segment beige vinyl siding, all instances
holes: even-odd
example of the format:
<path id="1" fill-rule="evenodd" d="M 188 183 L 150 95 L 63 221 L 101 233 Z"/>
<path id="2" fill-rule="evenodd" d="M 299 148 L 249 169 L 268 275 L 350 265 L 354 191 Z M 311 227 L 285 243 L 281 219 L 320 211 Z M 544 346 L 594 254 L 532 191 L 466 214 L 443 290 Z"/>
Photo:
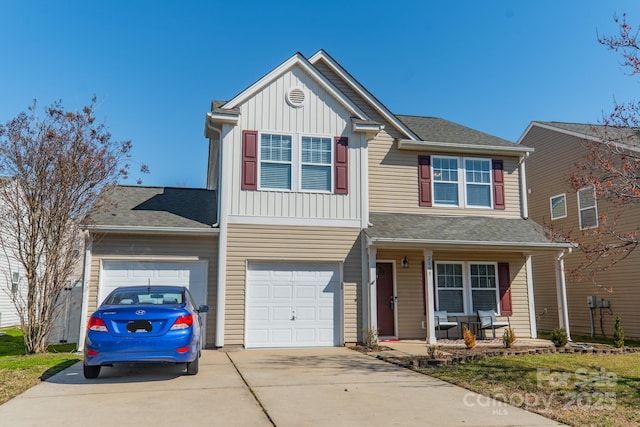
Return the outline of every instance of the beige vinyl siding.
<path id="1" fill-rule="evenodd" d="M 423 301 L 424 297 L 424 291 L 422 277 L 422 263 L 424 259 L 423 251 L 382 249 L 378 249 L 377 260 L 394 260 L 396 265 L 396 285 L 398 300 L 397 304 L 398 316 L 398 339 L 405 339 L 426 338 L 426 330 L 422 329 L 422 322 L 425 318 Z M 531 336 L 529 316 L 529 301 L 527 289 L 526 260 L 524 256 L 518 253 L 502 253 L 496 252 L 478 253 L 433 251 L 433 262 L 444 261 L 508 262 L 511 279 L 512 304 L 513 314 L 509 319 L 517 337 L 526 338 Z M 402 268 L 401 260 L 406 256 L 409 263 L 409 268 Z M 506 320 L 506 317 L 499 317 L 499 320 Z"/>
<path id="2" fill-rule="evenodd" d="M 579 212 L 576 192 L 571 189 L 568 178 L 575 164 L 582 161 L 587 152 L 580 138 L 533 126 L 521 143 L 537 149 L 526 162 L 528 186 L 531 190 L 529 201 L 530 218 L 540 224 L 556 227 L 562 230 L 574 230 L 581 240 L 589 241 L 579 234 Z M 637 314 L 640 300 L 640 288 L 637 284 L 640 271 L 640 252 L 636 252 L 610 269 L 579 282 L 572 278 L 572 271 L 578 268 L 585 258 L 578 249 L 565 257 L 569 321 L 571 333 L 590 335 L 591 331 L 587 296 L 594 295 L 610 300 L 612 314 L 607 310 L 603 310 L 605 335 L 612 336 L 615 316 L 620 314 L 626 337 L 640 338 L 640 318 Z M 533 258 L 536 310 L 539 314 L 545 307 L 549 312 L 538 320 L 539 330 L 551 330 L 559 326 L 557 307 L 555 265 L 551 256 L 545 257 L 539 256 Z M 616 222 L 616 230 L 630 231 L 639 226 L 640 210 L 639 206 L 631 206 Z M 566 192 L 567 217 L 551 221 L 550 198 Z M 613 218 L 617 213 L 610 204 L 603 200 L 597 200 L 598 214 Z M 598 310 L 594 310 L 597 335 L 601 335 Z"/>
<path id="3" fill-rule="evenodd" d="M 218 243 L 217 237 L 186 237 L 160 236 L 121 235 L 110 235 L 94 238 L 90 269 L 88 315 L 97 309 L 98 284 L 102 259 L 107 259 L 151 261 L 185 261 L 190 260 L 207 261 L 208 265 L 207 278 L 207 302 L 209 306 L 209 311 L 207 315 L 207 335 L 206 340 L 209 345 L 215 342 L 215 322 L 216 318 Z"/>
<path id="4" fill-rule="evenodd" d="M 230 191 L 229 214 L 236 216 L 271 216 L 295 218 L 347 219 L 359 220 L 361 213 L 360 172 L 362 167 L 361 150 L 367 144 L 363 135 L 351 133 L 350 113 L 331 95 L 321 87 L 318 83 L 299 67 L 293 67 L 240 106 L 240 123 L 236 126 L 225 125 L 223 132 L 223 161 L 230 169 Z M 334 136 L 348 136 L 349 153 L 348 151 L 349 194 L 345 195 L 317 192 L 271 191 L 241 191 L 242 155 L 242 130 L 255 130 L 259 132 L 293 134 L 294 145 L 301 135 L 330 137 L 333 146 Z M 302 87 L 306 94 L 305 106 L 298 108 L 291 107 L 285 100 L 286 91 L 292 87 Z M 300 155 L 296 150 L 292 156 Z"/>
<path id="5" fill-rule="evenodd" d="M 420 152 L 405 150 L 398 150 L 397 145 L 392 136 L 383 131 L 369 142 L 369 204 L 371 212 L 400 212 L 416 214 L 463 215 L 521 217 L 519 172 L 518 167 L 519 157 L 475 156 L 485 158 L 502 159 L 504 163 L 505 197 L 506 209 L 502 210 L 464 208 L 419 207 L 418 180 L 418 155 L 452 155 L 444 152 Z"/>
<path id="6" fill-rule="evenodd" d="M 245 295 L 246 269 L 249 262 L 266 262 L 270 261 L 285 262 L 332 262 L 342 264 L 343 283 L 345 299 L 343 303 L 344 340 L 351 343 L 361 330 L 362 297 L 361 241 L 359 229 L 347 228 L 290 226 L 286 227 L 278 226 L 228 224 L 228 230 L 225 320 L 225 345 L 234 346 L 244 345 Z"/>

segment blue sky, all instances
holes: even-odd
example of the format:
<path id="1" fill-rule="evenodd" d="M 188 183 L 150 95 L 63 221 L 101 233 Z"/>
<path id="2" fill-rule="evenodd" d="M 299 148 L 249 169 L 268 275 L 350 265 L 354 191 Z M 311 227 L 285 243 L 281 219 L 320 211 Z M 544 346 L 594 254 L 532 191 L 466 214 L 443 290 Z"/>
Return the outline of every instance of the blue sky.
<path id="1" fill-rule="evenodd" d="M 533 119 L 595 123 L 612 107 L 614 101 L 637 99 L 640 79 L 623 75 L 619 56 L 598 44 L 597 34 L 614 34 L 613 14 L 627 12 L 630 24 L 640 27 L 640 4 L 637 0 L 435 1 L 217 1 L 168 1 L 160 0 L 60 1 L 0 0 L 0 122 L 4 123 L 28 106 L 35 97 L 42 106 L 60 98 L 69 110 L 87 104 L 94 93 L 99 101 L 97 116 L 107 124 L 115 139 L 132 139 L 134 160 L 150 166 L 151 174 L 143 177 L 144 185 L 204 187 L 206 176 L 207 141 L 203 137 L 204 118 L 212 99 L 229 99 L 298 51 L 308 57 L 323 48 L 394 113 L 441 117 L 515 142 Z"/>

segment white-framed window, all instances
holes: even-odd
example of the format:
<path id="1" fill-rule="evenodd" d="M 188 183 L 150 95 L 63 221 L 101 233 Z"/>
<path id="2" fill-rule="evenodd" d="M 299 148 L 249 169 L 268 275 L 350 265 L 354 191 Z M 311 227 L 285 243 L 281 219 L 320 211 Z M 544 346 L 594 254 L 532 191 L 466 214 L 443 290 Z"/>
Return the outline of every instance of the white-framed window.
<path id="1" fill-rule="evenodd" d="M 309 192 L 331 192 L 333 187 L 333 145 L 331 137 L 310 135 L 261 132 L 259 140 L 260 145 L 259 174 L 259 188 L 263 190 L 277 190 Z"/>
<path id="2" fill-rule="evenodd" d="M 567 216 L 566 194 L 559 194 L 550 198 L 550 203 L 551 219 L 554 220 L 564 218 Z"/>
<path id="3" fill-rule="evenodd" d="M 467 158 L 443 156 L 432 156 L 432 174 L 434 206 L 470 207 L 479 208 L 491 208 L 493 203 L 492 196 L 492 180 L 491 159 L 477 158 Z"/>
<path id="4" fill-rule="evenodd" d="M 499 313 L 499 291 L 497 263 L 493 262 L 435 262 L 436 299 L 438 310 L 445 310 L 450 313 L 458 315 L 473 314 L 478 310 L 493 310 Z"/>
<path id="5" fill-rule="evenodd" d="M 593 185 L 580 189 L 577 193 L 580 228 L 583 229 L 598 227 L 598 218 L 595 188 Z"/>

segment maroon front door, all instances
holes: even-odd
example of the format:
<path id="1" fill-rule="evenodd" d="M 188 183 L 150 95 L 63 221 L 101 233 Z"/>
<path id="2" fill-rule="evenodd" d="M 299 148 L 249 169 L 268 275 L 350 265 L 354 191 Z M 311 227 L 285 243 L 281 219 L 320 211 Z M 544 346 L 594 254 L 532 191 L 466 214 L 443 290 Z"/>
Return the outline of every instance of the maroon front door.
<path id="1" fill-rule="evenodd" d="M 393 290 L 393 265 L 390 263 L 376 263 L 377 275 L 376 274 L 377 307 L 377 313 L 378 335 L 382 337 L 386 337 L 395 336 L 394 318 L 395 300 Z"/>

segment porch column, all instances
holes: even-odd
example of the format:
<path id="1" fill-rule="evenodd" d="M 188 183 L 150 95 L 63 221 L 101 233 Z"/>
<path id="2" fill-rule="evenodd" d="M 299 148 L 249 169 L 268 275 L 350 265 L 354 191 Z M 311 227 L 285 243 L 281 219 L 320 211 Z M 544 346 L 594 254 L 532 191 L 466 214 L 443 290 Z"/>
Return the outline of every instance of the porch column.
<path id="1" fill-rule="evenodd" d="M 532 268 L 532 258 L 529 254 L 526 258 L 527 289 L 528 295 L 529 307 L 529 312 L 530 332 L 531 338 L 537 338 L 537 324 L 535 310 L 534 292 L 534 288 Z"/>
<path id="2" fill-rule="evenodd" d="M 568 310 L 566 287 L 565 270 L 564 261 L 565 251 L 560 251 L 556 257 L 556 276 L 557 298 L 559 321 L 560 327 L 565 329 L 569 340 L 571 341 L 569 325 Z"/>
<path id="3" fill-rule="evenodd" d="M 425 285 L 425 289 L 424 296 L 425 294 L 426 318 L 426 340 L 427 344 L 436 344 L 435 324 L 434 317 L 434 306 L 435 296 L 433 291 L 434 287 L 432 255 L 432 250 L 424 249 L 425 273 L 426 276 L 424 281 Z"/>
<path id="4" fill-rule="evenodd" d="M 373 247 L 369 247 L 369 279 L 368 283 L 369 289 L 369 298 L 368 302 L 370 315 L 368 328 L 374 331 L 378 331 L 377 318 L 377 299 L 376 280 L 377 274 L 376 261 L 377 249 Z"/>

